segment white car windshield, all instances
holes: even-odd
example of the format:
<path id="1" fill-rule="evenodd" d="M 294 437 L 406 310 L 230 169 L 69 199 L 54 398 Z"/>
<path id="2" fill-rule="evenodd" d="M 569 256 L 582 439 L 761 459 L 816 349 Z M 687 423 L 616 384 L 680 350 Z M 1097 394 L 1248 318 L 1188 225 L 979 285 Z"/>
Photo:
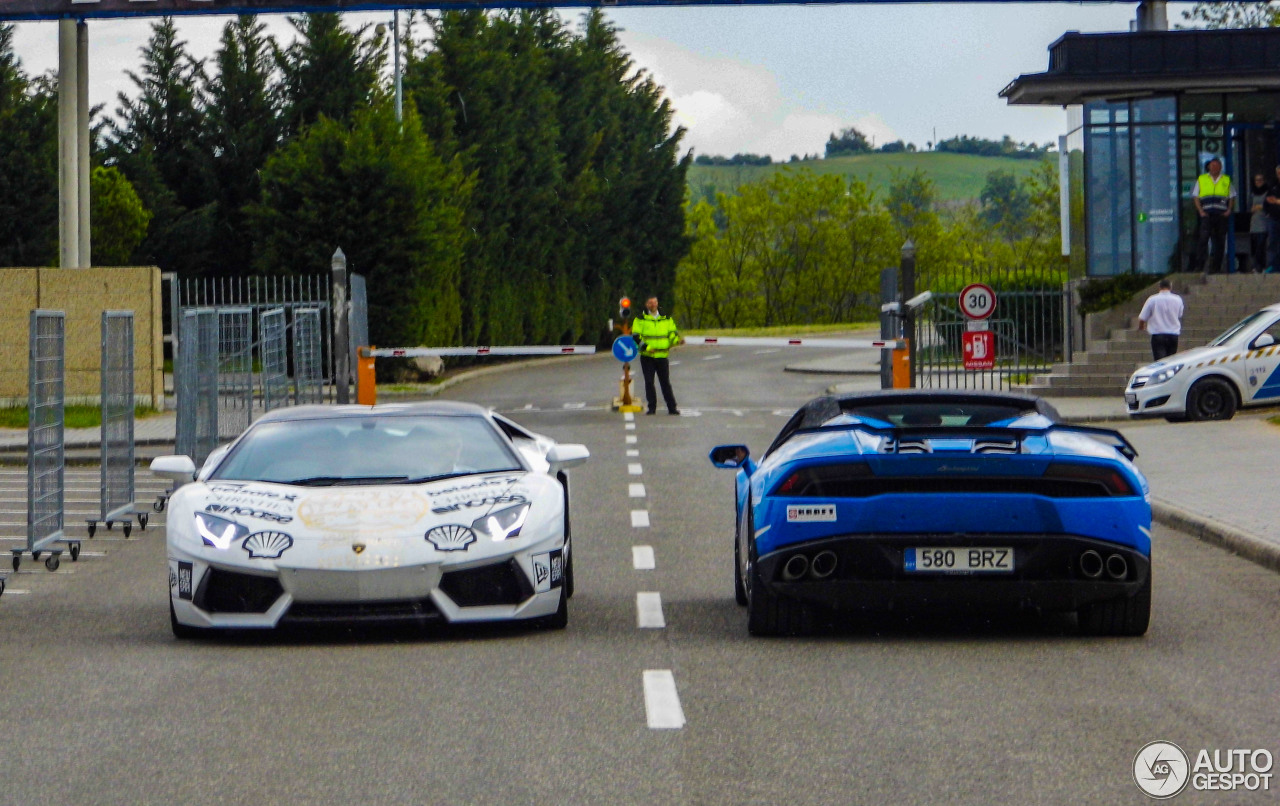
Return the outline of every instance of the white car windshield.
<path id="1" fill-rule="evenodd" d="M 360 484 L 417 483 L 456 476 L 523 469 L 517 457 L 493 427 L 482 417 L 435 415 L 328 418 L 260 424 L 245 435 L 209 479 L 256 481 L 316 486 Z"/>
<path id="2" fill-rule="evenodd" d="M 1259 311 L 1250 315 L 1231 327 L 1226 331 L 1210 342 L 1208 346 L 1215 347 L 1225 344 L 1244 330 L 1250 327 L 1262 318 L 1273 316 L 1274 314 L 1268 311 Z"/>

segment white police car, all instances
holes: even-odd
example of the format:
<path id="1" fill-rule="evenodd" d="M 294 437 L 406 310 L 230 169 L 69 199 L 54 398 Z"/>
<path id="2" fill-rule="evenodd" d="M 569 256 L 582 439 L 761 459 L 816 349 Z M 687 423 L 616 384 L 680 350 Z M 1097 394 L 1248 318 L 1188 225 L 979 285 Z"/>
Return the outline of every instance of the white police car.
<path id="1" fill-rule="evenodd" d="M 1130 378 L 1125 394 L 1128 413 L 1133 417 L 1163 416 L 1172 421 L 1230 419 L 1240 407 L 1280 403 L 1280 303 L 1265 307 L 1233 326 L 1206 346 L 1184 351 L 1138 369 Z"/>

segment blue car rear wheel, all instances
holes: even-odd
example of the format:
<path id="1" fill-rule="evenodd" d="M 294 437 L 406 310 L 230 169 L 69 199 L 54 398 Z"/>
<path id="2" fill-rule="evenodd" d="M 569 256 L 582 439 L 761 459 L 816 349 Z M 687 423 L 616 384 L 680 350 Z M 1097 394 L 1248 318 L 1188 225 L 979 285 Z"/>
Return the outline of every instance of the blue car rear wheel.
<path id="1" fill-rule="evenodd" d="M 1148 576 L 1142 588 L 1135 595 L 1094 604 L 1080 608 L 1077 615 L 1080 632 L 1087 635 L 1108 636 L 1140 636 L 1146 633 L 1149 625 L 1150 617 L 1152 582 L 1151 574 L 1148 570 Z"/>

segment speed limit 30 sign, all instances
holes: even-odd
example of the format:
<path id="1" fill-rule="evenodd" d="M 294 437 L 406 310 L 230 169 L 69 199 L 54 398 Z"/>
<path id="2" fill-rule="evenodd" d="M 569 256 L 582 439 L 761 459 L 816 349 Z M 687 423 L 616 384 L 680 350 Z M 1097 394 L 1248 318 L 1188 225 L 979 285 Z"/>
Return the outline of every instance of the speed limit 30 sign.
<path id="1" fill-rule="evenodd" d="M 989 318 L 993 313 L 996 307 L 996 294 L 992 288 L 982 283 L 975 283 L 965 286 L 960 295 L 960 309 L 965 316 L 971 319 L 980 320 Z"/>

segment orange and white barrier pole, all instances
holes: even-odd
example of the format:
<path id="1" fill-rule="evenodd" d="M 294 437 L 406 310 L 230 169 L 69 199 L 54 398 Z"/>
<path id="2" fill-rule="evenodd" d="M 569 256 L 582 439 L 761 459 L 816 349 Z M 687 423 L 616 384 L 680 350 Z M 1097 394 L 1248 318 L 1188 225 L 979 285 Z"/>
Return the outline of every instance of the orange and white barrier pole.
<path id="1" fill-rule="evenodd" d="M 357 352 L 357 402 L 363 405 L 376 405 L 376 372 L 375 359 L 379 357 L 413 357 L 436 356 L 444 357 L 475 356 L 529 356 L 552 355 L 593 355 L 597 349 L 592 345 L 528 345 L 522 346 L 417 347 L 409 348 L 394 348 L 360 347 Z"/>

